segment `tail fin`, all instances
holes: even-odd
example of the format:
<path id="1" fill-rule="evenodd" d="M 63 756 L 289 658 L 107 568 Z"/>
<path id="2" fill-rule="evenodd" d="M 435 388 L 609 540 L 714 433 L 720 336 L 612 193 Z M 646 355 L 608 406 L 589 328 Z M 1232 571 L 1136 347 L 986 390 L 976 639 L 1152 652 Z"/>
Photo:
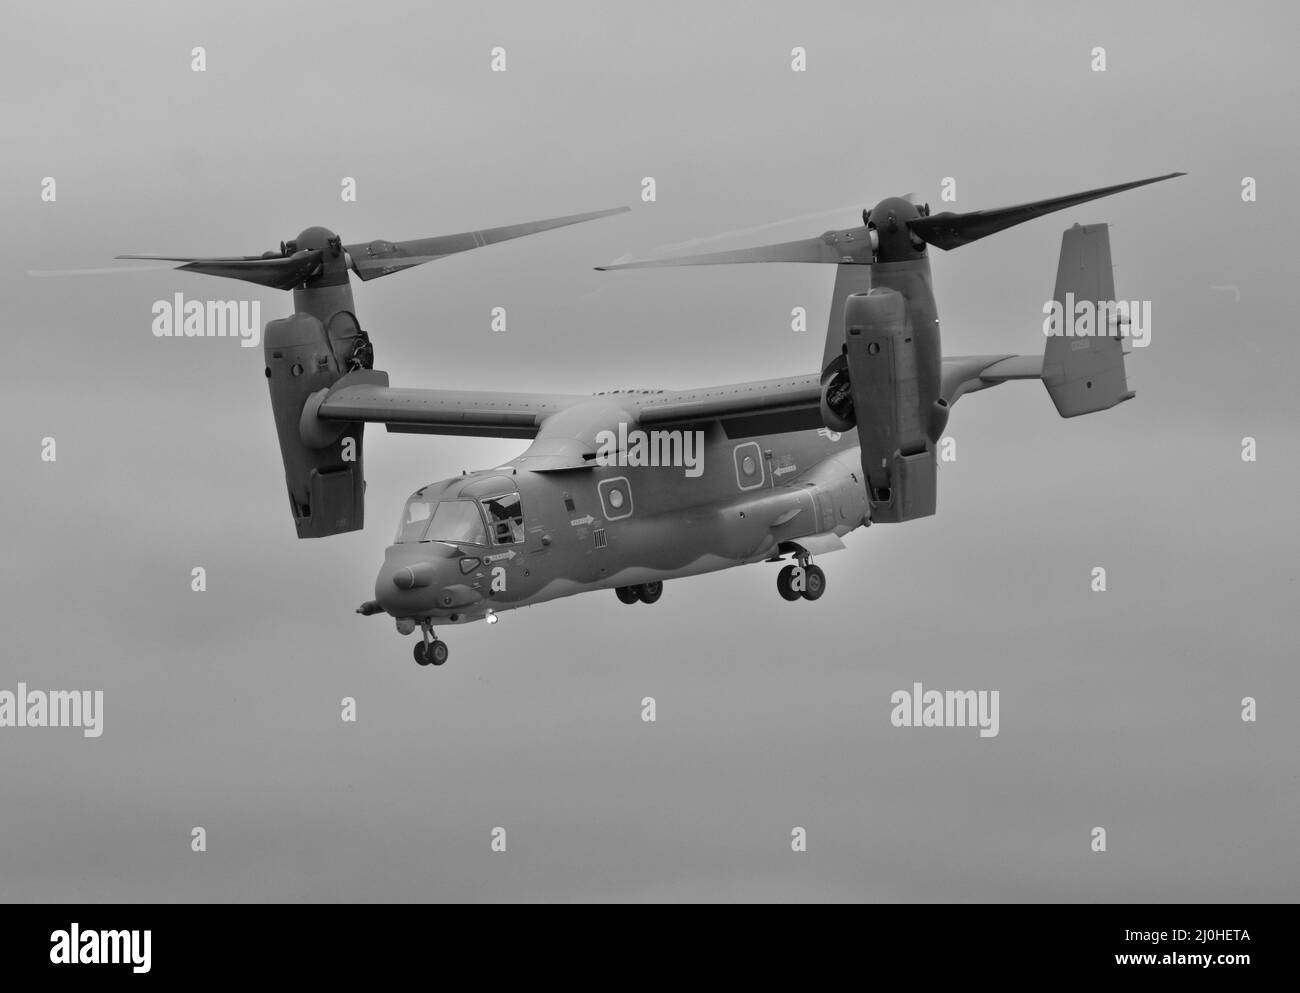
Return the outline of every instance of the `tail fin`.
<path id="1" fill-rule="evenodd" d="M 1058 320 L 1047 340 L 1043 358 L 1042 379 L 1061 417 L 1071 417 L 1107 409 L 1136 395 L 1128 385 L 1124 358 L 1129 346 L 1119 327 L 1107 224 L 1083 226 L 1076 225 L 1064 232 L 1054 294 Z M 1068 334 L 1077 305 L 1086 301 L 1093 305 L 1094 319 L 1090 335 Z"/>

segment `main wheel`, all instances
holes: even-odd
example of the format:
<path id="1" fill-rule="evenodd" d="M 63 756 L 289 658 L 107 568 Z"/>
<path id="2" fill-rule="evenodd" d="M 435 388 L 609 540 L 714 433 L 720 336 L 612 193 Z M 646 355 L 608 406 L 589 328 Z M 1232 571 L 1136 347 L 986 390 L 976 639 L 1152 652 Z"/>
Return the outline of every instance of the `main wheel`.
<path id="1" fill-rule="evenodd" d="M 825 575 L 822 569 L 814 565 L 809 565 L 805 570 L 805 589 L 802 594 L 805 599 L 812 601 L 819 599 L 824 593 L 826 585 Z"/>
<path id="2" fill-rule="evenodd" d="M 449 654 L 449 649 L 446 643 L 440 640 L 434 640 L 429 647 L 429 658 L 432 665 L 439 666 L 443 664 L 447 661 Z"/>
<path id="3" fill-rule="evenodd" d="M 663 582 L 652 582 L 644 584 L 637 588 L 639 598 L 643 603 L 652 604 L 659 600 L 663 591 Z"/>
<path id="4" fill-rule="evenodd" d="M 430 664 L 431 660 L 428 650 L 429 647 L 422 639 L 413 646 L 413 656 L 418 665 L 422 666 L 426 666 Z"/>
<path id="5" fill-rule="evenodd" d="M 616 594 L 621 603 L 628 604 L 633 604 L 639 600 L 638 591 L 636 587 L 620 587 L 615 589 Z"/>
<path id="6" fill-rule="evenodd" d="M 784 600 L 793 602 L 801 597 L 802 593 L 793 589 L 793 582 L 797 567 L 793 565 L 787 565 L 778 573 L 777 580 L 778 592 Z"/>

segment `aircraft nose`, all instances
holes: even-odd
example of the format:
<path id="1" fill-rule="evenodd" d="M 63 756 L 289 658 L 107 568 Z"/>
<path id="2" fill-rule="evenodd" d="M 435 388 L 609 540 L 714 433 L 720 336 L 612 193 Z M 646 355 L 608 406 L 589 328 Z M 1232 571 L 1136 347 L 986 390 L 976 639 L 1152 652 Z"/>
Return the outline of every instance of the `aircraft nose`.
<path id="1" fill-rule="evenodd" d="M 432 586 L 434 578 L 434 568 L 428 563 L 417 563 L 409 565 L 401 566 L 391 571 L 390 578 L 394 586 L 401 590 L 411 590 L 419 588 Z"/>
<path id="2" fill-rule="evenodd" d="M 463 558 L 453 549 L 444 555 L 426 548 L 397 545 L 389 548 L 375 584 L 375 600 L 384 611 L 397 618 L 410 617 L 418 618 L 454 613 L 474 605 L 484 598 L 484 594 L 467 583 L 460 564 Z"/>
<path id="3" fill-rule="evenodd" d="M 389 560 L 381 567 L 375 583 L 375 599 L 383 610 L 396 617 L 418 617 L 428 615 L 436 605 L 435 569 L 432 564 L 425 562 L 396 562 Z"/>

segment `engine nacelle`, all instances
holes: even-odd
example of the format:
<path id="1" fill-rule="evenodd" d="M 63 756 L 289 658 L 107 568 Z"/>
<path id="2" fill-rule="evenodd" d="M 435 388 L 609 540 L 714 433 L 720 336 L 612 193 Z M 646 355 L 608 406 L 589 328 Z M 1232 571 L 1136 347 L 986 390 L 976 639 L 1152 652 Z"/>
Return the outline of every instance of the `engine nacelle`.
<path id="1" fill-rule="evenodd" d="M 897 522 L 935 514 L 937 470 L 931 436 L 946 424 L 947 405 L 941 402 L 922 405 L 918 350 L 907 299 L 894 289 L 874 288 L 867 293 L 853 294 L 846 299 L 844 362 L 861 451 L 861 462 L 872 507 L 872 521 Z M 822 399 L 828 406 L 836 399 L 829 385 L 838 382 L 833 371 Z"/>
<path id="2" fill-rule="evenodd" d="M 301 311 L 285 319 L 268 322 L 264 337 L 266 372 L 291 506 L 299 538 L 318 537 L 360 529 L 364 521 L 364 491 L 361 423 L 330 426 L 328 433 L 304 438 L 303 412 L 311 396 L 333 386 L 348 370 L 341 367 L 335 348 L 320 319 Z"/>
<path id="3" fill-rule="evenodd" d="M 846 433 L 857 425 L 851 376 L 848 369 L 847 356 L 842 354 L 823 371 L 820 410 L 823 423 L 833 430 Z M 932 404 L 927 424 L 926 434 L 931 443 L 937 443 L 947 425 L 950 412 L 949 403 L 941 397 Z"/>

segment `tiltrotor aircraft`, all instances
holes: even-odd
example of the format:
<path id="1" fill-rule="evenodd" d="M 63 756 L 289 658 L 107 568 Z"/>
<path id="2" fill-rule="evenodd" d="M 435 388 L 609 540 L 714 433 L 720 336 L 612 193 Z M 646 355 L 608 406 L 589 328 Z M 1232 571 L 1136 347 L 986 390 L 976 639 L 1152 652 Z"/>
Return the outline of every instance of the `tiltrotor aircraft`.
<path id="1" fill-rule="evenodd" d="M 943 356 L 927 249 L 950 250 L 1039 216 L 1178 175 L 1172 174 L 995 210 L 936 214 L 906 198 L 887 198 L 863 213 L 863 225 L 801 241 L 709 255 L 637 261 L 604 268 L 749 262 L 827 263 L 838 266 L 821 372 L 689 390 L 613 390 L 588 396 L 390 387 L 356 318 L 348 271 L 366 280 L 460 251 L 618 212 L 606 211 L 442 238 L 349 244 L 319 226 L 260 258 L 166 258 L 189 270 L 294 290 L 295 313 L 264 328 L 265 369 L 298 537 L 329 536 L 363 527 L 363 428 L 381 422 L 389 431 L 521 439 L 531 444 L 509 463 L 422 486 L 407 500 L 363 615 L 390 614 L 402 634 L 422 631 L 413 653 L 421 665 L 445 663 L 449 652 L 434 627 L 495 618 L 500 611 L 608 588 L 624 603 L 655 603 L 666 581 L 760 561 L 791 560 L 777 574 L 778 593 L 787 600 L 817 600 L 827 582 L 812 556 L 843 548 L 842 537 L 858 527 L 923 518 L 936 511 L 936 444 L 959 397 L 1012 380 L 1040 380 L 1063 418 L 1104 410 L 1135 396 L 1127 386 L 1122 315 L 1086 336 L 1048 335 L 1043 354 Z M 1054 298 L 1109 305 L 1115 298 L 1107 225 L 1072 226 L 1063 236 Z"/>

